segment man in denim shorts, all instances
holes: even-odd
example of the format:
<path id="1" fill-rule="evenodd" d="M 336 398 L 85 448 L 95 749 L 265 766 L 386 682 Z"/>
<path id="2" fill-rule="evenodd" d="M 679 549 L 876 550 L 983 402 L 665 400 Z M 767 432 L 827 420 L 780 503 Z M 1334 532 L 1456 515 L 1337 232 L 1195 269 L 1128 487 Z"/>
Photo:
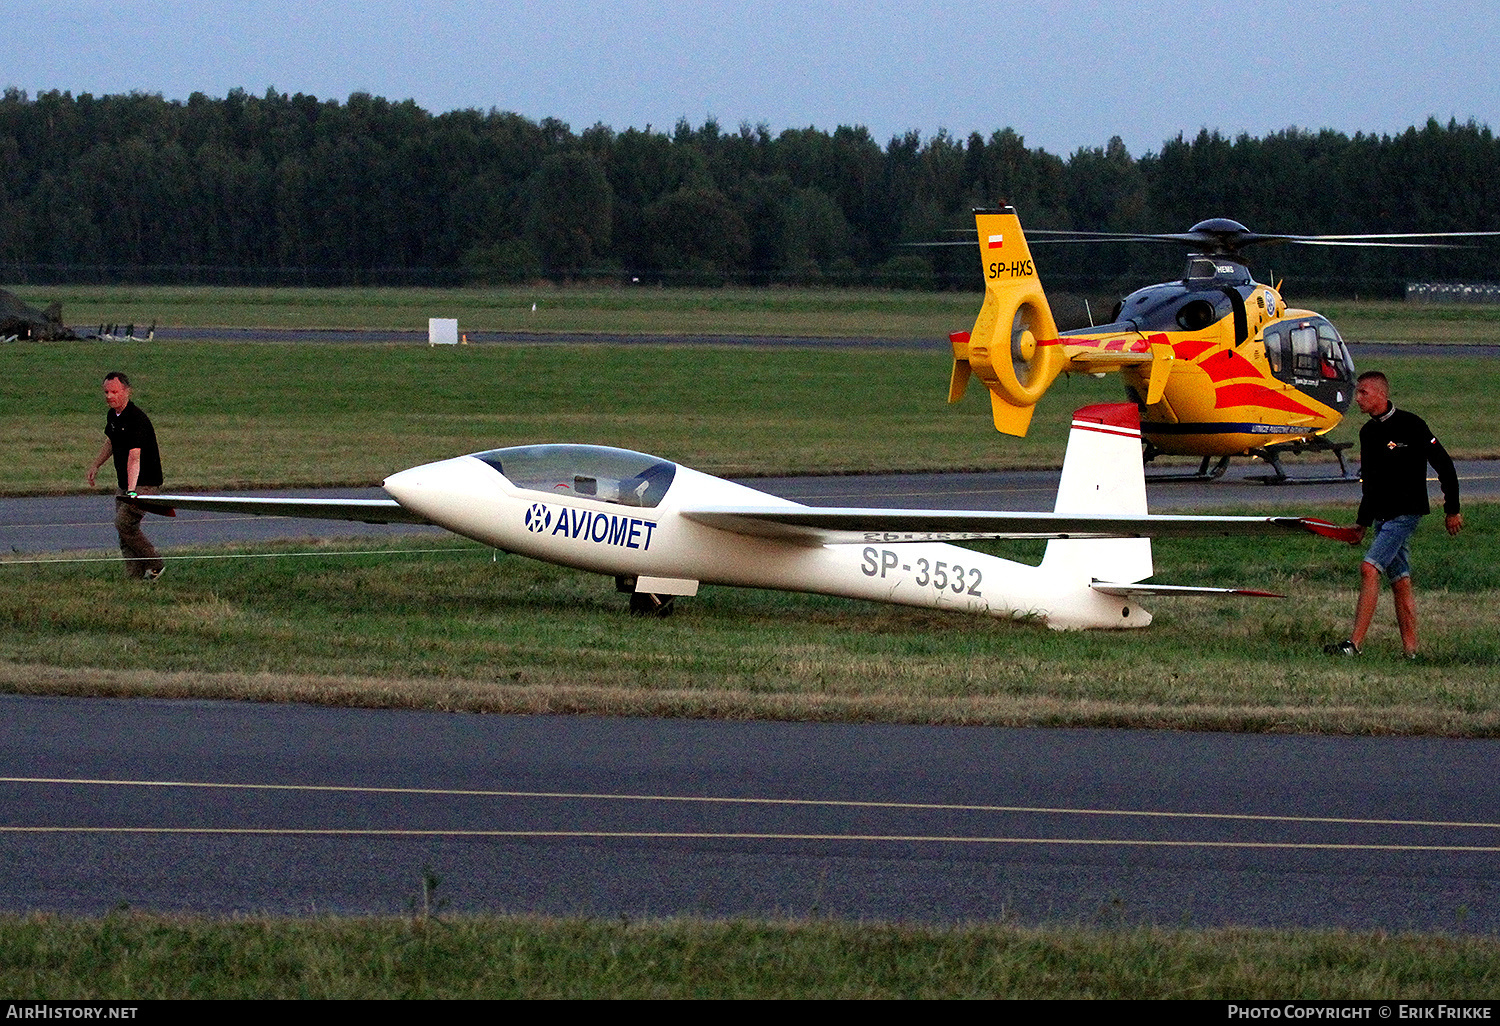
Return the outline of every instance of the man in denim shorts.
<path id="1" fill-rule="evenodd" d="M 1371 418 L 1360 431 L 1362 498 L 1357 517 L 1355 544 L 1363 541 L 1367 526 L 1374 525 L 1376 535 L 1361 564 L 1361 584 L 1354 625 L 1347 640 L 1324 647 L 1329 654 L 1358 655 L 1376 609 L 1382 573 L 1390 581 L 1399 631 L 1406 658 L 1415 658 L 1417 650 L 1417 624 L 1409 561 L 1409 541 L 1422 517 L 1430 512 L 1426 473 L 1429 463 L 1437 473 L 1443 490 L 1447 532 L 1456 536 L 1464 526 L 1459 503 L 1459 485 L 1452 459 L 1421 418 L 1390 403 L 1388 378 L 1378 371 L 1359 375 L 1354 401 Z"/>

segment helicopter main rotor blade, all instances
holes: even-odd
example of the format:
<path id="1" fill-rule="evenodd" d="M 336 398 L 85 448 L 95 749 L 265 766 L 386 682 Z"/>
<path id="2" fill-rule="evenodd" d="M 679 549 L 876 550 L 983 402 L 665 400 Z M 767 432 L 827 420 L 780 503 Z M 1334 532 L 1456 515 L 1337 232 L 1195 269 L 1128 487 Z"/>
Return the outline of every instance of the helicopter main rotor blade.
<path id="1" fill-rule="evenodd" d="M 1471 247 L 1442 240 L 1457 239 L 1473 240 L 1500 237 L 1500 231 L 1299 235 L 1259 233 L 1250 231 L 1238 222 L 1223 218 L 1201 222 L 1186 233 L 1150 233 L 1032 229 L 1027 234 L 1034 245 L 1101 243 L 1169 243 L 1201 248 L 1206 255 L 1236 257 L 1241 249 L 1254 244 L 1275 243 L 1316 246 L 1346 246 L 1380 248 L 1462 249 Z M 969 239 L 957 241 L 911 242 L 902 245 L 913 247 L 973 246 L 974 230 L 954 228 L 953 233 L 968 235 Z"/>
<path id="2" fill-rule="evenodd" d="M 1313 236 L 1278 236 L 1292 241 L 1311 240 L 1353 240 L 1409 239 L 1491 237 L 1500 236 L 1500 231 L 1466 231 L 1461 232 L 1394 233 L 1374 234 L 1357 234 L 1341 235 L 1333 234 Z"/>
<path id="3" fill-rule="evenodd" d="M 1320 246 L 1334 246 L 1372 248 L 1470 249 L 1477 247 L 1467 246 L 1456 243 L 1428 242 L 1402 242 L 1358 241 L 1333 238 L 1315 238 L 1290 238 L 1271 241 L 1284 241 L 1299 245 Z"/>

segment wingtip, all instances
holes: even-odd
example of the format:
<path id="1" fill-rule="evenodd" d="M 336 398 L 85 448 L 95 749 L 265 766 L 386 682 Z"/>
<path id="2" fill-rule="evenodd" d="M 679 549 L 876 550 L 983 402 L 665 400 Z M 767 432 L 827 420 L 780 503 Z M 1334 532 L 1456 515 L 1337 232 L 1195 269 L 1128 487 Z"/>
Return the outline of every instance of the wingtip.
<path id="1" fill-rule="evenodd" d="M 1304 517 L 1296 520 L 1301 527 L 1311 533 L 1349 544 L 1356 544 L 1361 540 L 1362 534 L 1359 528 L 1340 525 L 1320 518 Z"/>
<path id="2" fill-rule="evenodd" d="M 175 507 L 154 499 L 142 496 L 131 498 L 125 498 L 121 500 L 143 511 L 165 517 L 176 517 L 177 511 Z"/>

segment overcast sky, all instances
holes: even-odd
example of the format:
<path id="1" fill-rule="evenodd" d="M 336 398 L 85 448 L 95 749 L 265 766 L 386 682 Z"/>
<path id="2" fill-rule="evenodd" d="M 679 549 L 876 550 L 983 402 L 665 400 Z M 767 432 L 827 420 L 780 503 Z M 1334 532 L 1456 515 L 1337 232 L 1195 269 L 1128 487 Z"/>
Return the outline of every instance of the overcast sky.
<path id="1" fill-rule="evenodd" d="M 683 117 L 696 126 L 712 116 L 726 129 L 765 122 L 772 129 L 865 125 L 882 144 L 906 130 L 960 135 L 1012 127 L 1031 145 L 1064 155 L 1120 136 L 1135 156 L 1202 128 L 1262 135 L 1292 126 L 1390 134 L 1434 117 L 1500 126 L 1500 5 L 1440 2 L 1400 5 L 1359 0 L 1231 3 L 1142 0 L 1134 3 L 990 0 L 983 3 L 823 0 L 819 3 L 592 0 L 401 0 L 270 0 L 128 2 L 7 0 L 0 8 L 1 85 L 98 94 L 143 91 L 183 100 L 196 90 L 218 98 L 237 86 L 257 95 L 268 89 L 343 100 L 355 90 L 416 103 L 434 113 L 470 107 L 561 119 L 577 131 L 592 125 L 668 129 Z"/>

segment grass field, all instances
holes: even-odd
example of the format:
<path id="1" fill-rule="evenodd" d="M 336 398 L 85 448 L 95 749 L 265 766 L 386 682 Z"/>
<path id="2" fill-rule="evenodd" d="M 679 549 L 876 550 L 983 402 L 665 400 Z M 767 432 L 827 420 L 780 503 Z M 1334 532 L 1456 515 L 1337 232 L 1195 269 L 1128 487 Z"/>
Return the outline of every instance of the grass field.
<path id="1" fill-rule="evenodd" d="M 430 349 L 426 345 L 226 344 L 205 342 L 123 346 L 103 343 L 0 345 L 0 430 L 7 458 L 0 466 L 0 495 L 81 491 L 84 471 L 101 444 L 104 409 L 98 383 L 107 369 L 131 374 L 137 402 L 153 416 L 173 489 L 374 484 L 397 469 L 465 452 L 534 441 L 597 442 L 648 451 L 721 475 L 1000 468 L 1059 465 L 1071 412 L 1081 405 L 1120 398 L 1118 381 L 1075 376 L 1059 382 L 1043 400 L 1027 438 L 1015 440 L 992 430 L 986 393 L 977 385 L 960 405 L 946 404 L 949 359 L 940 352 L 796 347 L 579 345 L 491 345 Z M 1395 381 L 1397 401 L 1421 411 L 1457 456 L 1500 456 L 1500 427 L 1487 404 L 1454 397 L 1500 393 L 1500 360 L 1456 358 L 1392 358 L 1381 363 Z M 1355 425 L 1344 424 L 1332 436 L 1352 439 Z"/>
<path id="2" fill-rule="evenodd" d="M 1423 304 L 1388 301 L 1360 301 L 1338 300 L 1304 302 L 1301 298 L 1292 298 L 1293 305 L 1310 307 L 1330 318 L 1338 327 L 1342 335 L 1352 342 L 1423 342 L 1430 343 L 1493 344 L 1500 341 L 1500 305 Z"/>
<path id="3" fill-rule="evenodd" d="M 918 292 L 865 289 L 759 288 L 666 289 L 653 287 L 561 288 L 545 286 L 498 288 L 332 288 L 326 289 L 134 286 L 22 287 L 15 292 L 37 308 L 62 301 L 67 323 L 86 326 L 104 323 L 193 327 L 425 330 L 428 317 L 455 317 L 466 332 L 571 332 L 812 337 L 853 337 L 944 340 L 950 332 L 971 327 L 982 296 L 976 291 Z M 1359 300 L 1321 300 L 1299 294 L 1292 282 L 1284 290 L 1288 303 L 1327 314 L 1350 342 L 1391 341 L 1471 343 L 1500 343 L 1500 307 Z M 1059 317 L 1086 317 L 1081 297 L 1051 293 Z M 1106 311 L 1116 297 L 1091 296 L 1094 311 Z"/>
<path id="4" fill-rule="evenodd" d="M 221 922 L 117 913 L 93 921 L 24 916 L 0 919 L 0 990 L 68 1000 L 208 998 L 949 998 L 1281 1000 L 1428 999 L 1491 1001 L 1500 985 L 1500 943 L 1493 939 L 1302 931 L 1023 928 L 1004 925 L 933 927 L 871 924 L 668 921 L 642 923 L 490 917 L 400 920 L 240 920 Z"/>
<path id="5" fill-rule="evenodd" d="M 0 437 L 8 457 L 0 468 L 0 495 L 80 491 L 84 464 L 98 448 L 102 409 L 97 382 L 109 368 L 132 374 L 138 403 L 152 413 L 166 452 L 170 486 L 180 488 L 375 483 L 395 469 L 461 452 L 539 440 L 602 442 L 654 452 L 721 475 L 1056 466 L 1072 409 L 1121 396 L 1117 380 L 1077 377 L 1061 380 L 1042 403 L 1028 438 L 1012 440 L 991 430 L 984 391 L 976 386 L 960 406 L 945 404 L 950 359 L 942 351 L 723 346 L 491 345 L 432 350 L 415 340 L 411 345 L 104 343 L 0 345 Z M 21 291 L 34 302 L 60 297 L 71 320 L 203 325 L 364 328 L 419 327 L 434 313 L 455 314 L 467 330 L 606 331 L 940 339 L 972 322 L 978 297 L 973 294 L 774 289 L 663 290 L 653 289 L 527 290 L 79 288 Z M 1500 429 L 1484 404 L 1454 398 L 1497 393 L 1500 361 L 1454 357 L 1381 361 L 1395 381 L 1397 401 L 1421 411 L 1458 456 L 1500 456 Z M 1359 337 L 1497 341 L 1500 309 L 1347 302 L 1327 307 Z M 1332 437 L 1353 437 L 1347 424 Z"/>
<path id="6" fill-rule="evenodd" d="M 980 300 L 978 292 L 905 292 L 884 290 L 715 288 L 711 289 L 517 287 L 492 289 L 123 287 L 75 286 L 18 290 L 18 294 L 39 307 L 61 300 L 69 324 L 134 323 L 139 326 L 271 328 L 426 331 L 428 317 L 455 317 L 464 332 L 551 332 L 939 339 L 971 325 Z"/>
<path id="7" fill-rule="evenodd" d="M 467 542 L 409 541 L 407 553 L 375 546 L 280 545 L 284 558 L 181 560 L 156 585 L 132 585 L 125 605 L 115 563 L 0 564 L 0 687 L 19 692 L 213 697 L 466 710 L 840 720 L 1496 736 L 1500 724 L 1500 507 L 1475 506 L 1459 543 L 1430 526 L 1415 539 L 1425 656 L 1415 667 L 1400 659 L 1390 609 L 1384 607 L 1361 660 L 1329 661 L 1320 646 L 1343 636 L 1353 605 L 1358 550 L 1309 536 L 1288 540 L 1178 540 L 1156 543 L 1157 577 L 1170 583 L 1259 586 L 1286 593 L 1287 600 L 1157 598 L 1146 603 L 1158 619 L 1144 631 L 1057 633 L 1032 625 L 812 596 L 707 587 L 668 620 L 630 618 L 610 579 L 494 553 Z M 995 544 L 992 550 L 1025 559 L 1037 555 L 1037 545 Z M 97 612 L 107 604 L 118 610 L 105 622 Z"/>
<path id="8" fill-rule="evenodd" d="M 103 405 L 97 382 L 112 367 L 131 374 L 136 402 L 152 414 L 173 488 L 291 484 L 370 484 L 405 466 L 501 445 L 540 441 L 597 442 L 654 452 L 712 473 L 732 474 L 1058 464 L 1068 417 L 1075 406 L 1116 395 L 1111 382 L 1083 379 L 1060 386 L 1052 416 L 1021 444 L 1003 444 L 991 426 L 983 392 L 951 410 L 946 403 L 948 358 L 936 352 L 779 348 L 641 346 L 516 346 L 276 345 L 196 343 L 123 347 L 96 343 L 71 346 L 15 345 L 0 347 L 0 397 L 8 455 L 0 471 L 0 494 L 80 490 L 83 470 L 102 444 Z"/>

